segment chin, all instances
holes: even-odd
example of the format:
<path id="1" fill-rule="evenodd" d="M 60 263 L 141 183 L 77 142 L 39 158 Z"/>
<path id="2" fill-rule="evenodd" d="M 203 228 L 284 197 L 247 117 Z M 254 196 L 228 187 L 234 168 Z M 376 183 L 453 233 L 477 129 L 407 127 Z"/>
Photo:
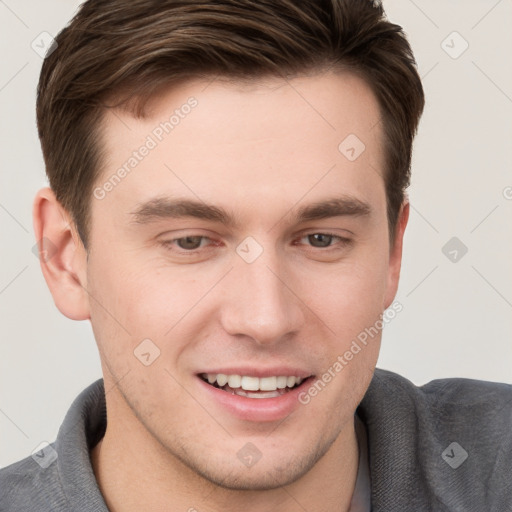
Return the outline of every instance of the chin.
<path id="1" fill-rule="evenodd" d="M 216 486 L 229 490 L 248 491 L 263 491 L 275 489 L 292 484 L 301 478 L 310 468 L 306 467 L 302 467 L 291 464 L 284 468 L 267 467 L 268 463 L 265 467 L 256 468 L 255 466 L 247 468 L 236 467 L 230 471 L 225 468 L 214 468 L 210 467 L 208 472 L 204 471 L 197 471 L 203 478 Z"/>
<path id="2" fill-rule="evenodd" d="M 253 460 L 248 461 L 246 466 L 240 456 L 240 451 L 232 457 L 228 457 L 225 453 L 211 456 L 206 461 L 201 457 L 191 458 L 192 453 L 188 453 L 189 457 L 180 459 L 185 465 L 200 477 L 212 484 L 225 489 L 244 491 L 261 491 L 275 489 L 292 484 L 300 479 L 313 468 L 318 461 L 326 454 L 336 438 L 319 440 L 317 446 L 308 445 L 302 454 L 296 452 L 291 457 L 289 452 L 280 454 L 278 450 L 260 452 Z"/>

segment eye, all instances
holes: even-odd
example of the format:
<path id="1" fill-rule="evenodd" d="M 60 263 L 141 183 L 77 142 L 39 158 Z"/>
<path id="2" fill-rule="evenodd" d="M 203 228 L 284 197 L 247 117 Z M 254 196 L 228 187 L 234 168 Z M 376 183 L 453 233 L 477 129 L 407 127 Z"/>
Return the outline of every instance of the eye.
<path id="1" fill-rule="evenodd" d="M 202 241 L 211 240 L 207 237 L 203 236 L 196 235 L 198 236 L 187 236 L 164 241 L 162 243 L 165 247 L 171 250 L 176 246 L 184 252 L 193 253 L 191 252 L 197 251 L 203 247 Z"/>
<path id="2" fill-rule="evenodd" d="M 202 236 L 188 236 L 186 237 L 179 238 L 175 240 L 178 246 L 183 249 L 190 250 L 198 249 L 201 245 L 201 241 L 207 238 Z"/>
<path id="3" fill-rule="evenodd" d="M 317 233 L 306 235 L 306 237 L 313 247 L 320 247 L 322 248 L 331 246 L 334 236 L 324 233 Z"/>
<path id="4" fill-rule="evenodd" d="M 300 240 L 307 239 L 311 246 L 317 248 L 329 248 L 334 246 L 333 242 L 337 241 L 340 246 L 350 245 L 351 241 L 350 239 L 345 238 L 329 233 L 311 233 L 303 236 Z"/>

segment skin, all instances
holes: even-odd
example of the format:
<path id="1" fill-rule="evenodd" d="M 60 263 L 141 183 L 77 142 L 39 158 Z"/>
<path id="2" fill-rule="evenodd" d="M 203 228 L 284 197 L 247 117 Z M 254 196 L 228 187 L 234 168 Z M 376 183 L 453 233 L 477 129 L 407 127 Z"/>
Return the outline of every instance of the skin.
<path id="1" fill-rule="evenodd" d="M 104 439 L 91 451 L 93 469 L 109 509 L 116 511 L 155 510 L 252 511 L 348 510 L 358 469 L 358 450 L 353 415 L 371 380 L 380 348 L 380 334 L 371 340 L 307 405 L 300 405 L 280 421 L 243 420 L 207 396 L 196 374 L 204 368 L 293 366 L 319 377 L 343 354 L 361 331 L 375 323 L 394 298 L 399 280 L 403 236 L 410 210 L 406 201 L 400 212 L 394 244 L 389 244 L 378 103 L 368 86 L 354 75 L 331 72 L 285 80 L 274 78 L 249 83 L 188 81 L 151 99 L 146 119 L 136 119 L 124 111 L 106 113 L 102 133 L 107 157 L 97 186 L 101 186 L 163 120 L 193 96 L 199 103 L 103 200 L 91 198 L 90 238 L 86 252 L 67 213 L 48 188 L 40 190 L 34 204 L 34 225 L 37 238 L 48 237 L 57 248 L 54 257 L 40 263 L 58 309 L 70 319 L 90 319 L 101 357 L 107 404 L 107 429 Z M 131 212 L 153 197 L 196 199 L 225 208 L 240 220 L 239 228 L 194 218 L 160 218 L 137 224 Z M 371 207 L 368 215 L 331 217 L 297 224 L 293 217 L 299 207 L 339 195 L 355 197 Z M 356 134 L 367 149 L 351 163 L 337 148 L 348 134 Z M 134 349 L 147 337 L 160 349 L 160 357 L 147 367 L 134 356 Z M 237 254 L 236 247 L 250 235 L 264 250 L 250 265 Z M 263 455 L 254 466 L 247 468 L 236 455 L 250 441 Z M 187 236 L 205 236 L 193 257 L 171 240 Z M 335 235 L 325 248 L 312 234 L 327 232 Z M 352 242 L 343 245 L 336 236 L 348 238 Z"/>

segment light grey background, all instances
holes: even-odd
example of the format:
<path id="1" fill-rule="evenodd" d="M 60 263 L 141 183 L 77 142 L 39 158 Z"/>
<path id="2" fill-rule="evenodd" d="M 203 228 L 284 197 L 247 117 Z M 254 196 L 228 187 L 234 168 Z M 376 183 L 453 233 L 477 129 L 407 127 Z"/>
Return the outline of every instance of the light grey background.
<path id="1" fill-rule="evenodd" d="M 465 377 L 512 383 L 512 62 L 510 55 L 512 48 L 512 0 L 384 0 L 389 19 L 403 26 L 414 49 L 428 100 L 415 147 L 412 185 L 409 192 L 412 208 L 406 235 L 401 283 L 397 297 L 404 309 L 385 329 L 379 367 L 398 372 L 418 385 L 441 377 Z M 73 0 L 0 0 L 0 31 L 2 54 L 0 73 L 0 142 L 1 146 L 0 221 L 2 252 L 0 272 L 0 303 L 2 342 L 0 346 L 0 468 L 28 455 L 43 441 L 53 441 L 68 407 L 78 393 L 102 374 L 90 323 L 69 321 L 56 310 L 32 250 L 35 242 L 31 218 L 32 196 L 46 182 L 35 122 L 35 92 L 42 60 L 30 46 L 44 30 L 55 36 L 71 18 L 80 2 Z M 469 249 L 453 263 L 441 250 L 455 236 Z M 470 46 L 458 57 L 466 42 Z"/>

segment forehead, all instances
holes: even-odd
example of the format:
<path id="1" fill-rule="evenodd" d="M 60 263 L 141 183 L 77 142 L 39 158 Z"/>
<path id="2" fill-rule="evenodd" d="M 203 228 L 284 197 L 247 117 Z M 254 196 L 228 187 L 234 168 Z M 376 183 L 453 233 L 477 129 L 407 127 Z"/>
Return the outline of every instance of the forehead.
<path id="1" fill-rule="evenodd" d="M 236 203 L 261 207 L 262 203 L 287 198 L 295 203 L 306 194 L 311 201 L 338 191 L 372 202 L 372 194 L 383 191 L 381 133 L 379 108 L 376 98 L 363 80 L 349 73 L 325 73 L 320 75 L 290 79 L 271 78 L 242 82 L 219 79 L 190 81 L 171 88 L 152 98 L 147 104 L 147 115 L 142 119 L 136 119 L 126 112 L 110 111 L 105 114 L 102 133 L 106 151 L 103 172 L 96 185 L 101 187 L 117 173 L 122 175 L 108 187 L 107 203 L 116 203 L 127 211 L 133 211 L 133 206 L 158 196 L 184 196 L 214 203 L 220 198 L 229 209 Z"/>

